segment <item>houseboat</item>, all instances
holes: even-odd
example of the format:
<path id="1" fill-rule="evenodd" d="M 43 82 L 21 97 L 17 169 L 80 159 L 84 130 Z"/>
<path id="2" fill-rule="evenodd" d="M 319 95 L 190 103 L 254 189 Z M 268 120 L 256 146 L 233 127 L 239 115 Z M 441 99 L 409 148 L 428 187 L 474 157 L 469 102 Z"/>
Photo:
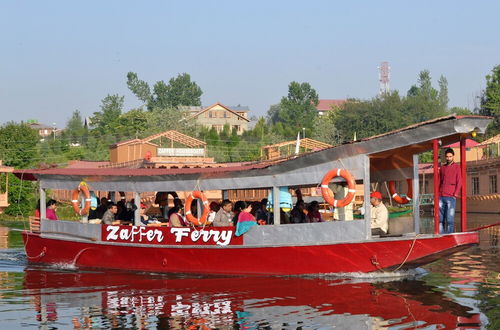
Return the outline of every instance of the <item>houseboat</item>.
<path id="1" fill-rule="evenodd" d="M 81 221 L 47 220 L 44 202 L 40 206 L 40 228 L 23 232 L 23 236 L 28 262 L 57 265 L 66 264 L 81 267 L 120 269 L 134 271 L 227 274 L 244 274 L 295 275 L 386 271 L 415 268 L 478 243 L 478 232 L 467 232 L 466 211 L 461 213 L 461 233 L 439 234 L 439 220 L 436 211 L 434 233 L 420 233 L 418 167 L 419 153 L 434 150 L 434 179 L 438 178 L 438 146 L 461 141 L 461 153 L 465 155 L 465 139 L 473 134 L 484 133 L 491 119 L 486 117 L 453 115 L 435 119 L 376 136 L 283 160 L 217 168 L 141 169 L 118 168 L 80 169 L 61 168 L 18 170 L 14 173 L 23 180 L 38 180 L 41 200 L 45 200 L 46 189 L 60 189 L 75 190 L 78 200 L 78 187 L 87 187 L 91 190 L 134 192 L 137 209 L 133 225 L 109 225 L 88 223 L 83 216 Z M 203 190 L 220 190 L 225 198 L 229 190 L 268 189 L 273 192 L 273 209 L 280 210 L 280 188 L 322 187 L 324 198 L 336 207 L 342 207 L 352 200 L 355 190 L 350 186 L 363 183 L 364 196 L 369 196 L 372 182 L 409 180 L 411 189 L 402 200 L 413 205 L 412 227 L 403 231 L 382 236 L 371 236 L 370 203 L 365 203 L 365 219 L 303 224 L 281 224 L 281 212 L 274 212 L 274 224 L 254 226 L 242 236 L 235 236 L 235 227 L 214 227 L 204 226 L 174 227 L 142 226 L 139 213 L 140 193 L 159 191 L 195 191 L 201 198 Z M 335 200 L 328 188 L 329 181 L 341 183 L 348 178 L 349 192 L 343 200 Z M 465 211 L 465 190 L 463 186 L 461 204 Z M 462 176 L 466 175 L 465 162 L 461 162 Z M 436 200 L 433 207 L 439 208 Z"/>

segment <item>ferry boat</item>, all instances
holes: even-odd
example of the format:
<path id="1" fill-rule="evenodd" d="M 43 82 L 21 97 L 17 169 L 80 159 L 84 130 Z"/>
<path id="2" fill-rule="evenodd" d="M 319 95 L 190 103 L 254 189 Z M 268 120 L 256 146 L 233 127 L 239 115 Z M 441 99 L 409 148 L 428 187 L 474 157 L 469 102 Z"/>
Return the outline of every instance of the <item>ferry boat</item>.
<path id="1" fill-rule="evenodd" d="M 248 189 L 268 189 L 274 193 L 273 206 L 278 211 L 280 204 L 280 187 L 295 188 L 325 186 L 325 175 L 334 172 L 348 171 L 357 184 L 363 184 L 365 197 L 370 195 L 371 183 L 393 180 L 410 180 L 413 193 L 413 227 L 405 232 L 383 236 L 372 236 L 370 225 L 370 204 L 365 202 L 365 217 L 361 220 L 300 224 L 280 224 L 280 212 L 274 212 L 274 224 L 254 226 L 242 236 L 235 236 L 235 227 L 153 227 L 141 225 L 139 211 L 135 212 L 134 224 L 130 226 L 93 224 L 83 221 L 47 220 L 44 203 L 40 205 L 40 229 L 22 232 L 27 258 L 30 263 L 51 264 L 70 264 L 79 267 L 118 269 L 134 271 L 219 274 L 296 275 L 387 271 L 415 268 L 478 243 L 478 232 L 467 232 L 465 196 L 467 180 L 463 179 L 462 196 L 461 233 L 439 234 L 439 212 L 435 212 L 434 233 L 421 234 L 419 212 L 418 158 L 420 153 L 434 150 L 434 178 L 438 181 L 438 160 L 439 146 L 461 141 L 461 160 L 465 159 L 465 139 L 477 133 L 484 133 L 491 118 L 478 116 L 462 116 L 450 115 L 357 141 L 279 161 L 255 163 L 232 167 L 214 168 L 147 169 L 114 168 L 84 169 L 60 168 L 16 170 L 15 175 L 24 180 L 38 180 L 41 200 L 45 201 L 46 189 L 76 189 L 83 182 L 92 190 L 134 192 L 136 204 L 140 203 L 140 192 L 221 190 L 225 198 L 229 190 Z M 466 176 L 465 162 L 461 161 L 462 178 Z M 343 182 L 342 178 L 333 174 L 333 182 Z M 331 197 L 325 196 L 338 206 L 343 205 Z M 434 208 L 438 210 L 437 190 Z"/>

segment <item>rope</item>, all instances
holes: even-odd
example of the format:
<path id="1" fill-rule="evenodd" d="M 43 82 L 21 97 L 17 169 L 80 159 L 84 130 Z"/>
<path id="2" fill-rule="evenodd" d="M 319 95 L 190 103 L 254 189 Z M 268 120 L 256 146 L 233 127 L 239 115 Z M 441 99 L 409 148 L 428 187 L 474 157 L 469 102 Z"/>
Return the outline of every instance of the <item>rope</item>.
<path id="1" fill-rule="evenodd" d="M 26 242 L 25 249 L 25 253 L 28 259 L 38 259 L 44 256 L 47 250 L 46 246 L 45 248 L 44 246 L 43 248 L 39 255 L 34 257 L 29 256 L 26 250 L 26 246 L 27 244 Z"/>
<path id="2" fill-rule="evenodd" d="M 85 248 L 79 251 L 75 256 L 71 264 L 74 266 L 76 265 L 76 262 L 83 252 L 88 251 L 86 250 L 94 249 L 94 247 L 88 247 L 86 248 Z"/>
<path id="3" fill-rule="evenodd" d="M 398 267 L 391 271 L 387 271 L 381 268 L 376 256 L 372 256 L 371 261 L 372 264 L 379 270 L 386 273 L 394 272 L 399 270 L 400 269 L 401 269 L 408 259 L 414 247 L 417 240 L 421 235 L 419 234 L 417 235 L 416 235 L 411 244 L 409 250 L 401 264 Z"/>
<path id="4" fill-rule="evenodd" d="M 200 178 L 198 178 L 194 187 L 192 191 L 196 191 L 197 190 L 201 191 L 200 182 Z"/>

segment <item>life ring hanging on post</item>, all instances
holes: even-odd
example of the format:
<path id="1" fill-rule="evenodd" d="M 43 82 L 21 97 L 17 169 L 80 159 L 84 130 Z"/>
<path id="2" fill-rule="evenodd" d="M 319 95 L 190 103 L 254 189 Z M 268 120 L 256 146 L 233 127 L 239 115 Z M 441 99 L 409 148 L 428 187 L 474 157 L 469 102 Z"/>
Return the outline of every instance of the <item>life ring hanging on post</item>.
<path id="1" fill-rule="evenodd" d="M 86 183 L 82 181 L 79 185 L 77 189 L 73 190 L 72 195 L 72 205 L 75 212 L 82 216 L 87 215 L 89 212 L 91 204 L 91 198 L 90 194 L 89 189 Z M 83 193 L 85 200 L 84 206 L 81 210 L 80 206 L 80 203 L 79 196 L 80 198 L 80 193 Z"/>
<path id="2" fill-rule="evenodd" d="M 185 212 L 187 220 L 197 226 L 199 226 L 207 224 L 207 219 L 209 212 L 208 201 L 205 195 L 200 191 L 193 191 L 188 197 L 185 202 L 185 208 L 186 212 Z M 195 217 L 191 214 L 191 206 L 194 199 L 201 199 L 204 205 L 203 212 L 199 219 Z"/>
<path id="3" fill-rule="evenodd" d="M 326 173 L 321 183 L 321 189 L 322 195 L 324 199 L 329 205 L 340 208 L 344 207 L 350 203 L 353 199 L 355 195 L 355 179 L 347 170 L 343 169 L 333 169 Z M 332 179 L 339 176 L 346 180 L 348 187 L 348 194 L 343 199 L 339 200 L 334 199 L 333 195 L 328 185 Z"/>
<path id="4" fill-rule="evenodd" d="M 402 197 L 396 192 L 395 185 L 395 181 L 389 181 L 388 183 L 389 187 L 389 191 L 392 197 L 396 203 L 401 204 L 405 204 L 409 203 L 412 199 L 413 192 L 412 187 L 413 183 L 412 179 L 407 179 L 407 185 L 408 187 L 406 197 Z"/>

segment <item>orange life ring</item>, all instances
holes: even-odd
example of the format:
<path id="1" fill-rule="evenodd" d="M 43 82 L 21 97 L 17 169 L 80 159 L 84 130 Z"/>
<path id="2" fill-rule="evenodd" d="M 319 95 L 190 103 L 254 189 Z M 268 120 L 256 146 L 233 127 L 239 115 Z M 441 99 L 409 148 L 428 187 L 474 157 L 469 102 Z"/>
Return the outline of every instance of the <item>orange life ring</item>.
<path id="1" fill-rule="evenodd" d="M 347 170 L 343 169 L 333 169 L 326 173 L 321 183 L 321 189 L 322 195 L 325 201 L 330 205 L 336 207 L 344 207 L 350 203 L 353 199 L 355 195 L 355 179 Z M 334 178 L 340 176 L 346 180 L 348 187 L 348 193 L 346 197 L 340 200 L 334 199 L 333 195 L 328 185 L 330 181 Z"/>
<path id="2" fill-rule="evenodd" d="M 392 197 L 396 203 L 401 204 L 405 204 L 409 203 L 412 199 L 413 192 L 412 187 L 413 182 L 412 179 L 407 179 L 407 184 L 408 188 L 407 192 L 406 197 L 402 197 L 396 192 L 395 185 L 395 181 L 389 181 L 388 183 L 389 187 L 389 191 Z"/>
<path id="3" fill-rule="evenodd" d="M 79 185 L 77 189 L 73 190 L 72 195 L 72 205 L 75 212 L 82 216 L 88 214 L 90 209 L 91 204 L 91 200 L 90 193 L 88 187 L 86 183 L 82 181 Z M 80 209 L 80 201 L 79 199 L 80 193 L 83 193 L 85 198 L 85 203 L 83 209 Z"/>
<path id="4" fill-rule="evenodd" d="M 208 223 L 207 217 L 208 217 L 209 212 L 208 201 L 205 195 L 200 191 L 193 191 L 188 197 L 185 202 L 185 208 L 186 212 L 185 213 L 187 220 L 197 226 L 204 225 Z M 198 218 L 194 217 L 191 213 L 191 205 L 194 199 L 201 199 L 204 205 L 203 212 L 200 218 Z"/>

